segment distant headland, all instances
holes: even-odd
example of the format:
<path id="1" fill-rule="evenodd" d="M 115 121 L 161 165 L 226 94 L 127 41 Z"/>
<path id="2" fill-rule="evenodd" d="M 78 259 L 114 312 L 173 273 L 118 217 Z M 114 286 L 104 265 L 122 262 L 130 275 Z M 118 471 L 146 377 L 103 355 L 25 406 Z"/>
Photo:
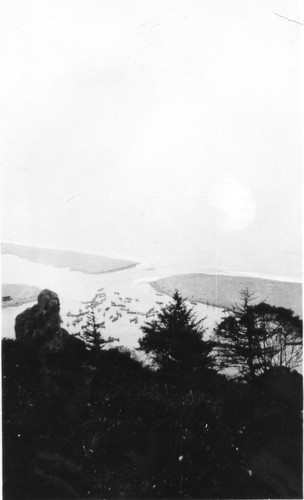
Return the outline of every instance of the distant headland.
<path id="1" fill-rule="evenodd" d="M 68 268 L 73 271 L 77 271 L 88 274 L 100 274 L 118 271 L 130 268 L 136 266 L 138 262 L 132 262 L 127 260 L 111 258 L 98 255 L 65 250 L 43 248 L 39 247 L 35 247 L 12 243 L 7 243 L 5 242 L 1 244 L 1 253 L 15 255 L 26 260 L 40 264 L 51 265 L 57 267 Z"/>

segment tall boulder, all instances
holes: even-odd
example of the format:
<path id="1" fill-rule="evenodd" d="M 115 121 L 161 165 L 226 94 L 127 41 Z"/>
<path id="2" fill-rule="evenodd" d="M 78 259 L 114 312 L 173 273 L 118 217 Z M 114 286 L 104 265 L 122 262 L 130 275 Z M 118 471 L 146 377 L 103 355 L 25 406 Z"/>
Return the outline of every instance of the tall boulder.
<path id="1" fill-rule="evenodd" d="M 63 345 L 64 339 L 68 334 L 61 326 L 62 321 L 60 315 L 60 303 L 58 295 L 54 292 L 45 288 L 40 293 L 36 304 L 32 307 L 27 309 L 16 317 L 15 324 L 15 329 L 16 339 L 23 342 L 36 341 L 42 344 L 51 342 L 53 348 L 58 350 Z"/>
<path id="2" fill-rule="evenodd" d="M 67 412 L 71 413 L 69 408 L 77 404 L 81 406 L 88 401 L 90 391 L 89 387 L 92 377 L 92 371 L 87 361 L 87 353 L 85 343 L 71 335 L 61 326 L 62 322 L 60 315 L 60 303 L 58 295 L 51 290 L 45 289 L 38 296 L 37 304 L 27 309 L 16 317 L 15 324 L 15 332 L 17 341 L 35 353 L 38 364 L 40 384 L 45 396 L 58 394 L 64 401 L 63 407 L 67 406 Z"/>

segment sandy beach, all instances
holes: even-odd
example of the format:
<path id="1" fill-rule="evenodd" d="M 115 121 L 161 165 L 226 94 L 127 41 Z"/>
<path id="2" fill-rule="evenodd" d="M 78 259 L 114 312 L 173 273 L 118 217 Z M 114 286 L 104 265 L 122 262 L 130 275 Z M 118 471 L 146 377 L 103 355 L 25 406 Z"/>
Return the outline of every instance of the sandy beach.
<path id="1" fill-rule="evenodd" d="M 140 328 L 148 320 L 155 318 L 160 309 L 170 301 L 170 297 L 176 288 L 189 302 L 199 319 L 205 318 L 204 324 L 209 336 L 215 325 L 223 316 L 223 310 L 239 300 L 239 292 L 246 287 L 255 294 L 256 301 L 265 301 L 272 304 L 293 309 L 296 313 L 301 315 L 301 283 L 266 278 L 218 274 L 206 270 L 204 261 L 195 261 L 135 264 L 130 261 L 112 259 L 110 268 L 104 257 L 94 256 L 91 260 L 87 254 L 63 250 L 30 251 L 28 247 L 13 245 L 11 254 L 7 253 L 12 247 L 5 245 L 2 260 L 2 278 L 4 283 L 9 284 L 3 291 L 3 296 L 11 296 L 13 300 L 3 301 L 2 318 L 2 328 L 3 336 L 13 337 L 15 316 L 35 301 L 40 290 L 47 287 L 59 294 L 63 326 L 71 333 L 76 333 L 81 326 L 71 314 L 75 315 L 82 306 L 82 301 L 90 300 L 102 287 L 106 295 L 106 300 L 99 308 L 97 319 L 105 322 L 105 336 L 112 336 L 120 339 L 119 344 L 133 348 L 138 346 L 138 339 L 141 334 Z M 123 262 L 131 263 L 126 268 L 112 267 Z"/>
<path id="2" fill-rule="evenodd" d="M 142 264 L 122 270 L 100 274 L 87 273 L 56 266 L 33 262 L 13 255 L 5 254 L 2 258 L 3 279 L 4 283 L 21 284 L 26 287 L 30 282 L 39 289 L 49 288 L 59 295 L 63 325 L 70 333 L 77 333 L 81 326 L 72 315 L 76 314 L 83 307 L 82 302 L 92 299 L 100 288 L 106 293 L 106 299 L 98 309 L 97 314 L 98 320 L 105 321 L 105 337 L 111 336 L 120 339 L 119 345 L 135 348 L 138 346 L 138 339 L 141 334 L 140 328 L 147 320 L 151 320 L 163 306 L 170 302 L 170 296 L 164 295 L 160 296 L 149 283 L 167 275 L 168 268 L 163 269 L 157 266 L 155 268 L 149 264 Z M 2 336 L 14 338 L 15 316 L 31 304 L 24 304 L 17 307 L 6 307 L 2 309 Z M 210 334 L 215 323 L 221 319 L 223 313 L 222 309 L 201 304 L 197 304 L 195 311 L 199 319 L 205 318 L 204 326 Z M 168 272 L 172 274 L 173 268 Z"/>
<path id="3" fill-rule="evenodd" d="M 274 280 L 254 277 L 246 277 L 212 274 L 192 273 L 194 274 L 184 274 L 165 277 L 150 283 L 156 291 L 170 295 L 177 289 L 185 297 L 192 301 L 206 304 L 226 309 L 239 302 L 241 290 L 248 289 L 253 294 L 252 303 L 264 302 L 274 305 L 292 309 L 298 315 L 302 316 L 302 286 L 300 283 Z"/>
<path id="4" fill-rule="evenodd" d="M 1 248 L 1 253 L 6 254 L 15 255 L 23 259 L 40 264 L 52 265 L 58 267 L 68 268 L 74 271 L 79 271 L 88 274 L 101 274 L 129 268 L 137 265 L 137 263 L 122 259 L 116 259 L 93 254 L 78 252 L 67 250 L 52 249 L 28 246 L 11 243 L 2 243 Z"/>

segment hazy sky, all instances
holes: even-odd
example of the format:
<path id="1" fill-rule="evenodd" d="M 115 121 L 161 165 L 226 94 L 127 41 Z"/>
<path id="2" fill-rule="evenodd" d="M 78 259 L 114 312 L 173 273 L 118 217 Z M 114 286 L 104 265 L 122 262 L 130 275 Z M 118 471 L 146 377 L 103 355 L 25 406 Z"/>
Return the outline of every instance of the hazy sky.
<path id="1" fill-rule="evenodd" d="M 3 0 L 1 8 L 1 80 L 2 92 L 1 121 L 4 146 L 2 153 L 2 239 L 36 245 L 79 249 L 111 255 L 121 255 L 142 259 L 214 257 L 221 265 L 254 271 L 272 269 L 280 274 L 298 273 L 300 268 L 300 85 L 300 36 L 303 26 L 298 2 L 290 0 L 32 0 Z"/>

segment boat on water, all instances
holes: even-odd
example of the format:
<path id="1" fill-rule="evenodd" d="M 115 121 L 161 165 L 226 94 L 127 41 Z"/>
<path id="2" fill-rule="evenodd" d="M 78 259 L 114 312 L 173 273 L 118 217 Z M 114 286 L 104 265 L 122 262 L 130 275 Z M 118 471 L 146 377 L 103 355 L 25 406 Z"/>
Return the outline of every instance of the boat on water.
<path id="1" fill-rule="evenodd" d="M 13 300 L 11 296 L 2 296 L 2 302 L 5 302 Z"/>

